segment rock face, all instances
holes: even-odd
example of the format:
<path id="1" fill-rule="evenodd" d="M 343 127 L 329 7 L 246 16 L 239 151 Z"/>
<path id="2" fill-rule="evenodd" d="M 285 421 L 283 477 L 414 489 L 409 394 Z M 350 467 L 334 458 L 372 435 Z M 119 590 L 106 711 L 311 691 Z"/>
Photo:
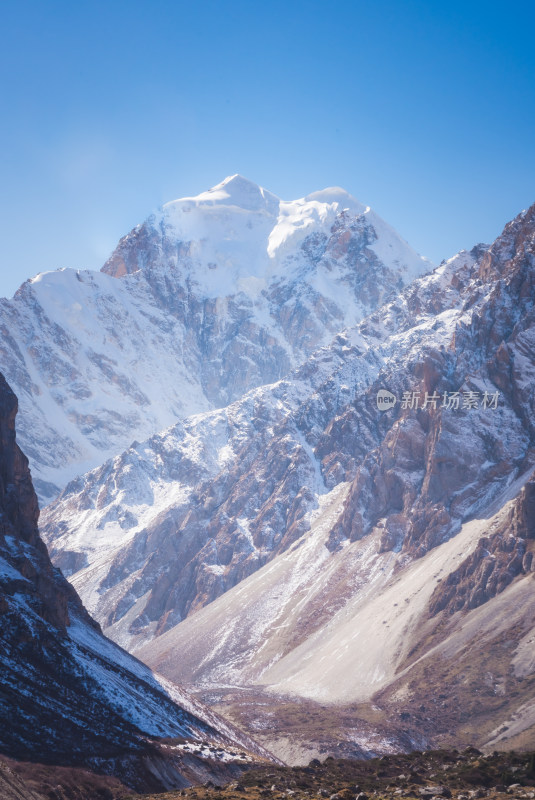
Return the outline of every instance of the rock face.
<path id="1" fill-rule="evenodd" d="M 100 273 L 64 270 L 37 276 L 23 285 L 12 300 L 0 300 L 0 362 L 21 403 L 20 441 L 31 462 L 38 495 L 48 502 L 69 480 L 122 451 L 135 439 L 142 440 L 190 414 L 228 405 L 252 388 L 281 379 L 341 329 L 355 323 L 433 265 L 417 254 L 380 218 L 341 189 L 329 189 L 289 203 L 235 175 L 202 195 L 171 202 L 124 238 Z"/>
<path id="2" fill-rule="evenodd" d="M 369 544 L 398 569 L 454 537 L 469 519 L 487 513 L 492 503 L 533 467 L 535 347 L 533 298 L 535 207 L 509 224 L 494 245 L 459 254 L 427 276 L 415 280 L 403 293 L 319 350 L 283 380 L 254 390 L 227 408 L 195 416 L 132 448 L 71 484 L 45 514 L 45 535 L 57 564 L 61 564 L 93 614 L 119 643 L 133 649 L 153 640 L 278 557 L 298 550 L 317 518 L 329 517 L 326 536 L 308 569 L 322 568 L 324 556 L 341 552 L 355 543 Z M 348 602 L 350 569 L 331 586 L 329 603 L 333 613 Z M 314 614 L 301 623 L 303 636 L 319 629 L 328 616 L 317 601 Z M 399 398 L 392 409 L 382 413 L 377 406 L 377 392 L 386 387 Z M 353 582 L 358 585 L 368 582 L 370 565 L 361 567 L 355 554 Z M 514 564 L 525 546 L 518 539 Z"/>
<path id="3" fill-rule="evenodd" d="M 0 752 L 15 759 L 60 765 L 82 765 L 100 772 L 117 774 L 125 784 L 145 790 L 184 785 L 201 775 L 233 775 L 240 762 L 238 751 L 244 749 L 261 754 L 255 745 L 169 683 L 158 677 L 103 636 L 97 623 L 89 617 L 75 591 L 52 564 L 37 529 L 38 505 L 26 459 L 15 442 L 16 397 L 0 374 L 0 707 L 2 719 L 9 722 L 0 729 Z M 158 743 L 169 736 L 168 746 Z"/>
<path id="4" fill-rule="evenodd" d="M 434 616 L 446 608 L 450 615 L 460 610 L 476 608 L 505 590 L 516 577 L 535 572 L 534 548 L 528 549 L 535 538 L 535 476 L 525 484 L 506 514 L 488 535 L 481 538 L 475 550 L 457 569 L 450 573 L 445 581 L 437 589 L 430 600 L 430 614 Z"/>
<path id="5" fill-rule="evenodd" d="M 74 606 L 78 614 L 84 616 L 86 621 L 98 630 L 98 624 L 90 620 L 76 594 L 70 585 L 51 564 L 46 547 L 39 535 L 37 524 L 39 513 L 37 498 L 33 489 L 27 459 L 15 442 L 15 418 L 17 411 L 17 399 L 0 374 L 0 530 L 2 553 L 2 630 L 5 635 L 10 627 L 10 605 L 5 593 L 27 595 L 27 601 L 38 618 L 64 632 L 69 622 L 68 605 Z"/>

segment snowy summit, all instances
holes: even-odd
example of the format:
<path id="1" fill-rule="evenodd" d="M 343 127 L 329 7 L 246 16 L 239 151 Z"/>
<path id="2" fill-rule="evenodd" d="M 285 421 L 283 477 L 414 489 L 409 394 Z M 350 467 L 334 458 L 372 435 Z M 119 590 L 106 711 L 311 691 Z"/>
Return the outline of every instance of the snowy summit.
<path id="1" fill-rule="evenodd" d="M 135 440 L 141 440 L 191 414 L 223 407 L 251 389 L 280 379 L 344 328 L 355 324 L 432 266 L 377 215 L 342 189 L 330 188 L 287 202 L 238 174 L 197 195 L 172 201 L 124 236 L 100 272 L 67 269 L 42 274 L 24 284 L 12 300 L 0 300 L 0 320 L 12 337 L 0 343 L 0 357 L 7 377 L 19 397 L 21 409 L 19 435 L 23 448 L 31 455 L 34 481 L 43 503 L 57 495 L 74 476 L 102 463 Z"/>
<path id="2" fill-rule="evenodd" d="M 214 297 L 240 291 L 264 288 L 266 280 L 276 275 L 281 276 L 288 272 L 287 260 L 296 254 L 311 234 L 328 236 L 335 221 L 341 214 L 360 220 L 360 224 L 374 232 L 368 245 L 387 267 L 402 270 L 407 277 L 414 278 L 433 265 L 420 257 L 375 213 L 339 187 L 331 187 L 292 201 L 285 201 L 239 174 L 228 177 L 212 188 L 196 196 L 182 198 L 168 203 L 147 222 L 164 233 L 165 238 L 182 244 L 182 255 L 191 259 L 191 274 L 205 295 Z M 113 259 L 103 269 L 115 274 Z M 261 281 L 244 283 L 250 276 Z"/>

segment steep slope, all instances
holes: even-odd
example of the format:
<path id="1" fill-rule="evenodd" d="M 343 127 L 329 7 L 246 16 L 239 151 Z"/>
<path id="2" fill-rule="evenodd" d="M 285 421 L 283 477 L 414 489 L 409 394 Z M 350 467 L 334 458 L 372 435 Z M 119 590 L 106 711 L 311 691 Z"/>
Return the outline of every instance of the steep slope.
<path id="1" fill-rule="evenodd" d="M 535 476 L 532 470 L 498 498 L 499 512 L 466 522 L 457 535 L 409 563 L 402 553 L 380 551 L 381 530 L 331 553 L 328 547 L 329 531 L 342 510 L 349 486 L 341 484 L 324 499 L 322 511 L 299 542 L 227 593 L 142 649 L 139 654 L 167 674 L 189 680 L 198 687 L 269 686 L 274 691 L 328 703 L 344 704 L 368 701 L 378 690 L 397 681 L 407 683 L 407 668 L 446 650 L 451 657 L 486 634 L 491 638 L 506 629 L 511 635 L 510 656 L 524 637 L 524 647 L 514 656 L 527 677 L 534 672 L 533 653 L 529 648 L 535 628 L 534 572 L 532 568 L 533 520 L 513 533 L 509 518 L 525 510 L 526 499 L 533 495 Z M 478 578 L 483 570 L 487 571 L 486 597 L 479 597 Z"/>
<path id="2" fill-rule="evenodd" d="M 301 376 L 250 392 L 245 398 L 223 410 L 195 416 L 129 450 L 85 476 L 72 482 L 43 515 L 43 531 L 55 560 L 81 592 L 92 613 L 102 620 L 109 634 L 128 647 L 152 637 L 238 582 L 282 550 L 306 529 L 305 515 L 316 504 L 315 495 L 326 491 L 313 453 L 293 419 L 297 408 L 338 369 L 348 386 L 360 377 L 342 356 L 350 349 L 345 338 L 342 345 L 331 352 L 320 354 Z M 362 381 L 376 366 L 365 362 L 360 367 Z"/>
<path id="3" fill-rule="evenodd" d="M 17 759 L 60 765 L 85 765 L 99 772 L 116 774 L 128 785 L 144 789 L 180 786 L 209 775 L 232 775 L 252 757 L 262 757 L 262 753 L 252 742 L 162 678 L 158 677 L 103 636 L 99 627 L 87 614 L 74 590 L 51 563 L 37 528 L 38 508 L 27 461 L 15 442 L 16 397 L 0 374 L 0 711 L 5 722 L 0 729 L 0 752 Z"/>
<path id="4" fill-rule="evenodd" d="M 328 585 L 319 584 L 298 622 L 299 635 L 269 656 L 275 660 L 317 632 L 364 587 L 374 587 L 370 575 L 382 578 L 455 536 L 470 519 L 489 512 L 490 505 L 534 464 L 534 256 L 535 206 L 509 224 L 494 245 L 463 253 L 413 283 L 404 293 L 317 353 L 285 380 L 257 389 L 225 410 L 197 416 L 128 451 L 70 485 L 46 514 L 45 533 L 56 561 L 69 570 L 71 580 L 112 638 L 134 650 L 224 593 L 257 570 L 272 576 L 270 560 L 286 552 L 290 567 L 305 549 L 305 534 L 318 523 L 325 538 L 312 537 L 312 552 L 302 563 L 304 587 L 317 571 L 332 576 Z M 248 673 L 247 659 L 241 659 L 242 635 L 251 637 L 251 654 L 273 618 L 286 627 L 285 615 L 295 603 L 278 585 L 272 590 L 282 604 L 280 612 L 269 591 L 252 594 L 260 622 L 222 623 L 215 609 L 213 634 L 204 637 L 190 662 L 182 656 L 190 650 L 179 631 L 192 630 L 187 622 L 175 629 L 183 679 L 215 680 L 214 664 L 228 676 L 241 664 L 234 682 L 258 680 L 267 665 L 259 656 Z M 387 413 L 378 410 L 376 396 L 386 386 L 400 399 Z M 223 629 L 226 645 L 217 644 Z M 293 585 L 287 575 L 280 584 Z"/>
<path id="5" fill-rule="evenodd" d="M 372 593 L 360 592 L 330 621 L 330 610 L 319 603 L 323 588 L 323 603 L 334 603 L 330 585 L 321 584 L 315 575 L 309 587 L 295 576 L 299 563 L 290 574 L 298 608 L 295 613 L 284 583 L 275 580 L 284 577 L 276 563 L 274 580 L 268 585 L 259 572 L 187 621 L 140 653 L 165 672 L 194 676 L 196 691 L 230 719 L 254 732 L 255 737 L 288 763 L 304 763 L 327 755 L 356 757 L 445 746 L 462 748 L 471 742 L 484 749 L 533 749 L 535 740 L 533 644 L 535 633 L 534 574 L 520 576 L 507 589 L 476 609 L 449 616 L 430 617 L 429 593 L 424 583 L 431 577 L 431 590 L 459 564 L 458 554 L 441 545 L 422 558 L 421 571 L 407 570 L 378 584 L 385 563 L 376 560 L 370 573 Z M 171 659 L 195 619 L 197 641 L 224 644 L 217 655 L 214 647 L 183 648 L 186 663 L 181 671 Z M 351 580 L 341 564 L 327 564 L 329 577 L 340 584 Z M 325 627 L 307 638 L 306 626 L 314 612 L 322 614 Z M 227 642 L 223 643 L 215 621 L 233 619 Z M 270 604 L 258 603 L 258 592 L 268 590 Z M 269 611 L 271 624 L 258 624 L 263 612 Z M 242 626 L 255 625 L 254 636 L 247 637 Z M 200 659 L 206 658 L 206 667 L 198 671 L 197 666 Z M 478 547 L 470 538 L 468 552 Z"/>
<path id="6" fill-rule="evenodd" d="M 535 474 L 534 470 L 535 336 L 535 206 L 507 226 L 501 238 L 469 266 L 470 282 L 464 282 L 462 311 L 450 328 L 440 311 L 430 328 L 418 321 L 409 350 L 405 348 L 406 335 L 397 335 L 398 349 L 364 398 L 333 420 L 320 448 L 326 463 L 343 467 L 342 454 L 354 457 L 353 474 L 322 497 L 309 531 L 269 564 L 138 652 L 169 675 L 195 682 L 230 715 L 244 722 L 284 757 L 306 762 L 313 749 L 354 754 L 360 748 L 382 752 L 390 747 L 441 746 L 475 742 L 490 749 L 535 746 L 535 666 L 533 643 L 535 639 Z M 378 386 L 438 395 L 425 409 L 397 406 L 383 415 L 370 409 Z M 441 408 L 443 392 L 479 392 L 478 407 Z M 444 273 L 440 270 L 405 293 L 405 302 L 422 307 L 422 290 Z M 337 708 L 338 730 L 326 738 L 331 703 Z M 499 405 L 485 408 L 484 392 L 498 388 Z M 378 332 L 386 317 L 380 314 L 360 327 Z M 355 444 L 370 441 L 375 434 L 376 445 L 361 454 Z M 276 731 L 271 728 L 275 707 L 283 708 Z M 452 283 L 459 284 L 463 276 L 455 270 Z M 425 338 L 419 340 L 415 333 L 424 326 Z M 180 651 L 180 666 L 172 657 Z"/>
<path id="7" fill-rule="evenodd" d="M 329 189 L 292 202 L 283 201 L 240 176 L 233 176 L 204 194 L 170 203 L 123 238 L 101 273 L 65 270 L 39 275 L 23 284 L 12 300 L 0 300 L 0 364 L 21 402 L 20 441 L 31 462 L 39 497 L 48 501 L 72 478 L 123 450 L 135 439 L 142 440 L 187 415 L 227 405 L 252 388 L 279 379 L 345 326 L 354 324 L 432 264 L 421 258 L 380 218 L 341 189 Z"/>

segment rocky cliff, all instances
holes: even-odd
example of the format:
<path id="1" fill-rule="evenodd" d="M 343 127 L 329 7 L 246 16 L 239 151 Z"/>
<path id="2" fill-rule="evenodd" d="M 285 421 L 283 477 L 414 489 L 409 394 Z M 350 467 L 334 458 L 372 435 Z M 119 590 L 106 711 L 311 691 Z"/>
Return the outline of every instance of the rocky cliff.
<path id="1" fill-rule="evenodd" d="M 52 565 L 37 528 L 39 510 L 26 458 L 15 442 L 16 397 L 0 375 L 0 707 L 4 723 L 0 730 L 0 752 L 16 759 L 55 765 L 85 766 L 97 772 L 118 775 L 125 784 L 145 789 L 184 785 L 205 775 L 230 776 L 253 758 L 263 757 L 259 748 L 171 684 L 158 677 L 103 636 L 98 625 L 90 618 L 72 587 Z"/>
<path id="2" fill-rule="evenodd" d="M 433 616 L 446 609 L 450 615 L 460 610 L 476 608 L 502 592 L 519 576 L 535 572 L 534 554 L 535 526 L 535 479 L 533 475 L 525 484 L 506 513 L 498 524 L 489 529 L 487 536 L 481 537 L 474 552 L 438 586 L 430 600 L 430 614 Z"/>

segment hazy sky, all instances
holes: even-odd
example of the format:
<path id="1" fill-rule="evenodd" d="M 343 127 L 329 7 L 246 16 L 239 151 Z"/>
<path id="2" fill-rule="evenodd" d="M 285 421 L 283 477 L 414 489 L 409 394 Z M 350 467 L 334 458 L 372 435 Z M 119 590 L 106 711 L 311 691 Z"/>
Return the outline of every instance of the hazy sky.
<path id="1" fill-rule="evenodd" d="M 535 10 L 532 2 L 446 2 L 399 0 L 277 1 L 153 0 L 149 2 L 23 0 L 3 5 L 0 33 L 1 93 L 1 216 L 0 295 L 10 296 L 25 278 L 56 267 L 99 268 L 121 237 L 163 202 L 203 191 L 236 171 L 289 200 L 331 185 L 340 185 L 377 211 L 419 251 L 437 262 L 479 241 L 492 241 L 508 220 L 535 201 Z"/>

